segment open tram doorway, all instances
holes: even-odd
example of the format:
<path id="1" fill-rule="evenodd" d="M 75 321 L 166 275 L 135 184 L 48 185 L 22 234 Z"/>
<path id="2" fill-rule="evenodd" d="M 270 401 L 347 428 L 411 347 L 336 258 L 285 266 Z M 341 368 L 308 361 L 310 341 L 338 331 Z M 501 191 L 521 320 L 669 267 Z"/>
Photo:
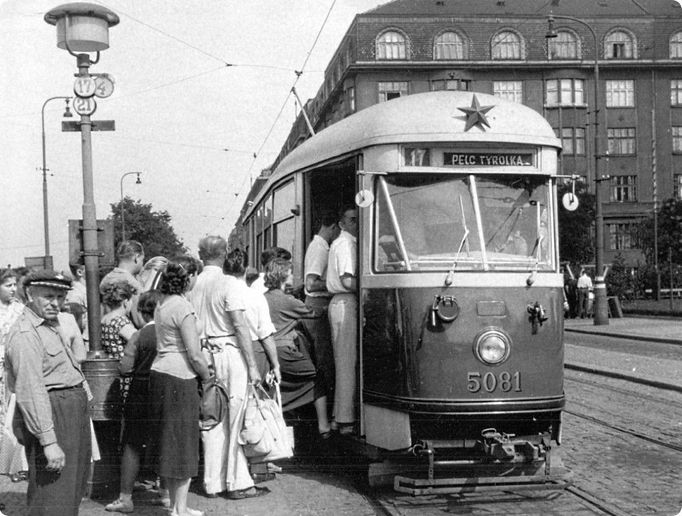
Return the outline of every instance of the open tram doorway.
<path id="1" fill-rule="evenodd" d="M 329 210 L 338 215 L 339 210 L 346 205 L 353 205 L 356 189 L 356 172 L 358 168 L 358 155 L 345 160 L 317 168 L 305 174 L 305 214 L 304 247 L 306 248 L 318 229 L 321 215 Z"/>

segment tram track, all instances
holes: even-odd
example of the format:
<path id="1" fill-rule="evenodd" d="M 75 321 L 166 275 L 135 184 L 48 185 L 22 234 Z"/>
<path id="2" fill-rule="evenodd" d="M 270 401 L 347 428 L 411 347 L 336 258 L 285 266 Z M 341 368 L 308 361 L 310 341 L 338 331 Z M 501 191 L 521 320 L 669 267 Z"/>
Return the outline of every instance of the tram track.
<path id="1" fill-rule="evenodd" d="M 682 404 L 670 400 L 641 393 L 607 384 L 573 376 L 565 376 L 563 380 L 608 390 L 616 393 L 634 397 L 638 400 L 644 400 L 656 403 L 660 403 L 664 404 L 668 407 L 673 406 L 682 409 Z M 592 373 L 598 376 L 604 376 L 597 373 Z"/>

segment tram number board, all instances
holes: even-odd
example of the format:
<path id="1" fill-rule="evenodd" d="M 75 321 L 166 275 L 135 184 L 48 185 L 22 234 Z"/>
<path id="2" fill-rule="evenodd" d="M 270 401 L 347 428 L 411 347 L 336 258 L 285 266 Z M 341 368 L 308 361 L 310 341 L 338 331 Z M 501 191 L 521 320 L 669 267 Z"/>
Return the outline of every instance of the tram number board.
<path id="1" fill-rule="evenodd" d="M 443 159 L 445 166 L 470 166 L 493 167 L 533 167 L 533 153 L 468 153 L 444 152 Z"/>
<path id="2" fill-rule="evenodd" d="M 497 391 L 508 392 L 522 392 L 521 381 L 521 375 L 519 371 L 510 372 L 504 371 L 497 374 L 490 372 L 483 373 L 482 372 L 467 372 L 467 390 L 472 393 L 483 392 L 493 393 Z"/>

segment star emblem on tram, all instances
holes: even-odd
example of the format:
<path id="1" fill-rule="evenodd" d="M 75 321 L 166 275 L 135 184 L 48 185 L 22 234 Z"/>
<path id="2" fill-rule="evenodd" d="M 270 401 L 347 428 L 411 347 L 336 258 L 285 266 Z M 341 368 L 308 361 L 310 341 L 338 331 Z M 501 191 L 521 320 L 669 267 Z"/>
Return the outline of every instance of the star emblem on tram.
<path id="1" fill-rule="evenodd" d="M 483 126 L 491 127 L 485 115 L 490 110 L 494 107 L 494 105 L 488 106 L 481 106 L 475 94 L 473 96 L 471 107 L 457 108 L 458 110 L 463 112 L 467 115 L 466 124 L 464 130 L 466 132 L 472 127 L 478 125 L 483 130 L 485 130 Z"/>

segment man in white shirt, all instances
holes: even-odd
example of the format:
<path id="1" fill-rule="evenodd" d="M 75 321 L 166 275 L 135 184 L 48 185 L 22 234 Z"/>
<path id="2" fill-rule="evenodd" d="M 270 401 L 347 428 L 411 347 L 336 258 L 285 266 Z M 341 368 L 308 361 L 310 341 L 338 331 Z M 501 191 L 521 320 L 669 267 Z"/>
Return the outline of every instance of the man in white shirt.
<path id="1" fill-rule="evenodd" d="M 588 307 L 589 293 L 593 286 L 591 278 L 587 275 L 585 270 L 583 268 L 577 281 L 578 297 L 578 306 L 580 317 L 583 318 L 589 315 Z"/>
<path id="2" fill-rule="evenodd" d="M 329 316 L 336 372 L 335 376 L 336 380 L 333 413 L 336 425 L 340 434 L 354 434 L 357 348 L 357 237 L 358 229 L 357 212 L 354 206 L 343 207 L 338 224 L 342 231 L 330 246 L 326 280 L 327 289 L 333 296 L 329 305 Z"/>
<path id="3" fill-rule="evenodd" d="M 334 385 L 334 362 L 328 314 L 328 308 L 332 295 L 327 289 L 326 280 L 330 243 L 339 235 L 340 229 L 337 223 L 337 217 L 333 212 L 322 213 L 320 220 L 320 227 L 307 249 L 304 261 L 304 270 L 305 304 L 315 312 L 316 318 L 307 320 L 306 323 L 314 339 L 313 344 L 314 360 L 318 373 L 331 393 Z"/>
<path id="4" fill-rule="evenodd" d="M 135 294 L 131 299 L 127 315 L 137 328 L 142 328 L 145 323 L 137 310 L 139 296 L 143 291 L 143 287 L 137 278 L 144 265 L 144 248 L 140 242 L 133 240 L 128 240 L 120 243 L 116 251 L 117 262 L 117 266 L 102 278 L 99 286 L 100 294 L 102 294 L 105 285 L 121 281 L 124 281 L 132 286 L 135 290 Z"/>
<path id="5" fill-rule="evenodd" d="M 237 279 L 223 274 L 223 266 L 227 253 L 227 243 L 221 236 L 206 236 L 199 243 L 199 255 L 204 264 L 204 268 L 189 296 L 202 328 L 201 335 L 205 347 L 203 353 L 212 354 L 215 364 L 215 375 L 227 384 L 229 396 L 229 410 L 225 420 L 210 430 L 202 431 L 202 439 L 204 447 L 204 488 L 208 497 L 215 497 L 220 493 L 227 490 L 227 499 L 239 499 L 260 496 L 269 492 L 267 488 L 256 487 L 250 475 L 248 463 L 238 439 L 247 397 L 248 383 L 257 384 L 261 381 L 254 355 L 249 328 L 245 316 L 245 306 L 242 288 Z"/>

